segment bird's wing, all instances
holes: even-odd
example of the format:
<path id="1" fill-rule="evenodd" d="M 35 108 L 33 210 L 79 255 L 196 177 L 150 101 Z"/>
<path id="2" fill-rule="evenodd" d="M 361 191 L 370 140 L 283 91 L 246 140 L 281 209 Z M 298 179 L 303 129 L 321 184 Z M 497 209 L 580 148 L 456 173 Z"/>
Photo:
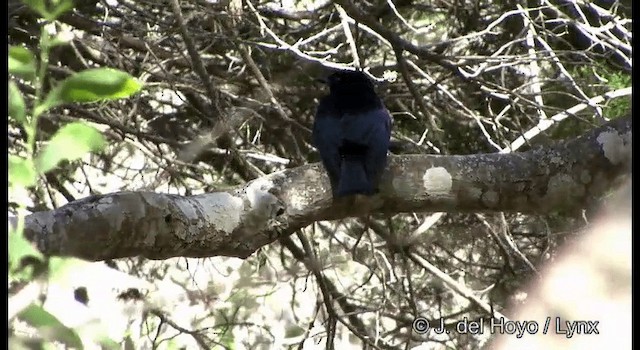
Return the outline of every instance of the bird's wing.
<path id="1" fill-rule="evenodd" d="M 342 140 L 342 134 L 341 130 L 340 119 L 331 98 L 327 96 L 321 100 L 318 106 L 313 126 L 312 137 L 314 145 L 320 154 L 323 163 L 327 171 L 335 191 L 340 173 L 340 165 L 341 159 L 338 150 Z"/>
<path id="2" fill-rule="evenodd" d="M 348 141 L 359 144 L 365 145 L 371 148 L 381 148 L 388 149 L 390 134 L 391 124 L 390 116 L 386 109 L 382 108 L 360 113 L 346 114 L 340 121 L 343 132 L 343 138 Z"/>
<path id="3" fill-rule="evenodd" d="M 391 119 L 388 112 L 385 108 L 382 108 L 361 113 L 346 115 L 342 118 L 343 136 L 345 140 L 362 145 L 366 145 L 367 149 L 365 160 L 365 170 L 376 187 L 382 173 L 386 166 L 387 154 L 390 145 L 391 123 Z"/>

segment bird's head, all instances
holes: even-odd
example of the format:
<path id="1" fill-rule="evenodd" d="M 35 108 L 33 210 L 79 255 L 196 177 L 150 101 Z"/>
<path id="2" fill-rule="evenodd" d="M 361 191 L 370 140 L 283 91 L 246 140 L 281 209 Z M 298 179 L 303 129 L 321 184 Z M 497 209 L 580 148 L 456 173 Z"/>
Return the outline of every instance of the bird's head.
<path id="1" fill-rule="evenodd" d="M 344 70 L 335 72 L 328 77 L 327 82 L 332 93 L 335 93 L 347 95 L 352 95 L 355 91 L 368 92 L 374 92 L 374 87 L 373 82 L 368 78 L 364 72 L 360 71 L 348 71 Z"/>

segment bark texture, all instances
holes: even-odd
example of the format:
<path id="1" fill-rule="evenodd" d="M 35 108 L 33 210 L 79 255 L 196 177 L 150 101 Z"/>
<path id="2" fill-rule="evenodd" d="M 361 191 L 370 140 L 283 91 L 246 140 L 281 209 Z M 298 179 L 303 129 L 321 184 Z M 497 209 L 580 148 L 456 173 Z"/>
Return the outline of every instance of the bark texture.
<path id="1" fill-rule="evenodd" d="M 26 218 L 25 233 L 43 253 L 50 255 L 68 255 L 93 260 L 100 260 L 136 256 L 158 259 L 180 256 L 191 257 L 231 256 L 245 258 L 261 247 L 314 222 L 375 213 L 487 211 L 542 213 L 580 208 L 612 188 L 631 172 L 631 116 L 607 123 L 574 140 L 521 153 L 464 155 L 460 156 L 407 155 L 392 157 L 382 181 L 381 194 L 370 199 L 355 198 L 333 203 L 327 176 L 319 163 L 306 165 L 268 175 L 231 190 L 187 197 L 149 192 L 122 192 L 90 197 L 70 203 L 56 210 L 34 213 Z"/>

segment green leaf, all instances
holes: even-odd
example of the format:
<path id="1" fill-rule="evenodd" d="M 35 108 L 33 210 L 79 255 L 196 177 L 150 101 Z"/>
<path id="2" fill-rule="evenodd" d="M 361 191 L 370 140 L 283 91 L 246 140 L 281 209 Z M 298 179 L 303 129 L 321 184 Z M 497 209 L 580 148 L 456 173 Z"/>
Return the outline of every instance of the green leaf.
<path id="1" fill-rule="evenodd" d="M 90 151 L 98 151 L 102 149 L 106 143 L 102 134 L 96 129 L 82 122 L 75 122 L 66 125 L 59 130 L 51 139 L 39 156 L 37 163 L 39 172 L 44 173 L 54 168 L 63 160 L 74 160 L 80 158 Z"/>
<path id="2" fill-rule="evenodd" d="M 103 349 L 110 350 L 118 350 L 121 348 L 118 342 L 106 336 L 98 337 L 97 341 L 101 346 Z"/>
<path id="3" fill-rule="evenodd" d="M 30 256 L 43 260 L 44 258 L 41 252 L 29 241 L 24 237 L 23 233 L 11 228 L 9 232 L 8 242 L 9 260 L 10 273 L 16 272 L 23 258 Z M 22 276 L 26 278 L 27 276 Z"/>
<path id="4" fill-rule="evenodd" d="M 31 159 L 27 159 L 19 157 L 14 155 L 9 155 L 9 184 L 12 186 L 18 186 L 26 188 L 33 186 L 36 182 L 37 176 L 34 165 Z"/>
<path id="5" fill-rule="evenodd" d="M 22 0 L 22 2 L 29 6 L 31 9 L 39 13 L 42 17 L 46 18 L 48 15 L 48 13 L 45 2 L 44 0 Z"/>
<path id="6" fill-rule="evenodd" d="M 10 81 L 8 86 L 9 90 L 9 116 L 13 117 L 17 121 L 23 124 L 27 123 L 26 122 L 26 115 L 25 111 L 26 107 L 22 94 L 17 86 L 14 81 Z"/>
<path id="7" fill-rule="evenodd" d="M 40 14 L 44 18 L 50 21 L 54 20 L 58 17 L 63 13 L 73 8 L 73 0 L 54 0 L 48 1 L 50 8 L 47 7 L 47 3 L 43 0 L 21 0 L 32 9 Z"/>
<path id="8" fill-rule="evenodd" d="M 117 70 L 109 68 L 98 68 L 86 70 L 75 74 L 66 79 L 55 89 L 48 96 L 45 103 L 49 108 L 62 103 L 77 102 L 93 102 L 105 100 L 112 100 L 129 97 L 138 92 L 142 88 L 141 84 L 127 73 Z"/>
<path id="9" fill-rule="evenodd" d="M 18 317 L 30 325 L 38 330 L 39 335 L 46 339 L 58 341 L 69 347 L 79 349 L 83 349 L 83 345 L 82 341 L 78 335 L 74 330 L 67 327 L 59 321 L 56 317 L 39 306 L 34 304 L 32 304 L 19 313 Z"/>
<path id="10" fill-rule="evenodd" d="M 235 349 L 235 341 L 232 330 L 228 330 L 223 333 L 221 337 L 218 341 L 226 347 L 224 348 L 231 349 Z"/>
<path id="11" fill-rule="evenodd" d="M 54 1 L 49 1 L 54 4 L 54 8 L 50 9 L 50 13 L 49 20 L 53 20 L 57 18 L 64 13 L 72 9 L 73 9 L 74 5 L 72 0 L 52 0 Z"/>
<path id="12" fill-rule="evenodd" d="M 36 70 L 35 63 L 35 59 L 33 55 L 27 48 L 19 46 L 10 46 L 9 51 L 8 63 L 9 73 L 19 77 L 27 79 L 31 79 L 35 76 Z"/>

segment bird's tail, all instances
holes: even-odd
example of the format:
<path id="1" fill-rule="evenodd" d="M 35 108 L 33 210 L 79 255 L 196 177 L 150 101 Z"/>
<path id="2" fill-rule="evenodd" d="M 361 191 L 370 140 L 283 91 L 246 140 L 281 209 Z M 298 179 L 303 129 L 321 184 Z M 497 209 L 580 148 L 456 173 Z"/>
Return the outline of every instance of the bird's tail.
<path id="1" fill-rule="evenodd" d="M 367 150 L 367 146 L 351 142 L 345 140 L 340 148 L 340 153 L 342 158 L 341 169 L 341 173 L 338 187 L 337 196 L 340 197 L 358 194 L 371 195 L 373 191 L 372 185 L 367 175 L 365 168 L 365 157 Z"/>

